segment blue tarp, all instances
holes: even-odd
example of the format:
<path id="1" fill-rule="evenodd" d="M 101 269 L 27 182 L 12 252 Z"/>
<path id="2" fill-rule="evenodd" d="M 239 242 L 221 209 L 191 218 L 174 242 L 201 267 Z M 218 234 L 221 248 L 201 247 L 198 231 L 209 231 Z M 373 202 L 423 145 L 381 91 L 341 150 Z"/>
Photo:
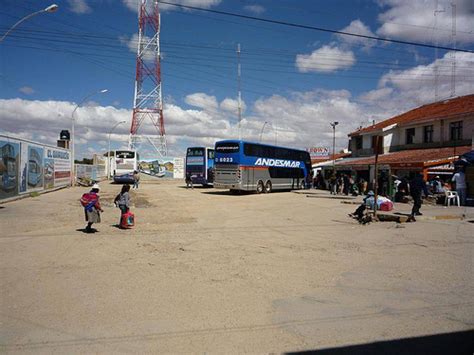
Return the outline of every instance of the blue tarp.
<path id="1" fill-rule="evenodd" d="M 474 150 L 471 151 L 462 155 L 455 163 L 455 165 L 465 165 L 463 166 L 470 165 L 474 165 Z"/>

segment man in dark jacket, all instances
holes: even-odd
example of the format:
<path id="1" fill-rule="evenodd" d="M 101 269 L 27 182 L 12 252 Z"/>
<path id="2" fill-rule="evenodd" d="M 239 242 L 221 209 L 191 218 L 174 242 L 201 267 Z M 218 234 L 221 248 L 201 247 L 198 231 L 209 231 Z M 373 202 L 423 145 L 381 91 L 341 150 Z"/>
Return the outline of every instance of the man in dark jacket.
<path id="1" fill-rule="evenodd" d="M 410 192 L 411 196 L 413 197 L 414 203 L 410 217 L 408 221 L 416 221 L 415 216 L 419 216 L 423 214 L 420 211 L 421 206 L 422 202 L 422 191 L 426 197 L 428 195 L 428 191 L 425 182 L 421 173 L 416 173 L 413 179 L 409 182 Z"/>

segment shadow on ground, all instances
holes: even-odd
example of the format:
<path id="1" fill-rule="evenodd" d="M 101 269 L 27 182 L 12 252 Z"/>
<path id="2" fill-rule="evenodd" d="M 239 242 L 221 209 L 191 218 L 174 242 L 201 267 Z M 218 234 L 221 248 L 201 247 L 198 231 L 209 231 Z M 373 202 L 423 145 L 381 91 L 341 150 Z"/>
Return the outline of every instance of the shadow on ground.
<path id="1" fill-rule="evenodd" d="M 297 352 L 291 352 L 287 354 L 356 354 L 428 354 L 432 355 L 437 354 L 474 354 L 474 330 L 463 331 L 409 338 L 405 338 L 386 341 L 376 342 L 358 345 L 350 345 L 342 347 L 329 348 L 318 350 L 312 350 Z"/>

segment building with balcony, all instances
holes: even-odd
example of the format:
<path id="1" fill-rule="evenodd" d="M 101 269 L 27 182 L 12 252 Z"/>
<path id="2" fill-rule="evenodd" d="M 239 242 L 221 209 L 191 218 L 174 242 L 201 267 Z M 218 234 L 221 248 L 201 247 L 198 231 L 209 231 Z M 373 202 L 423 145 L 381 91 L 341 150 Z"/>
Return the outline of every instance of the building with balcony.
<path id="1" fill-rule="evenodd" d="M 456 147 L 471 146 L 474 129 L 474 95 L 468 95 L 425 105 L 367 127 L 361 128 L 349 134 L 349 149 L 352 153 L 352 157 L 366 157 L 374 154 L 377 146 L 380 154 L 408 150 L 453 147 L 453 154 Z"/>
<path id="2" fill-rule="evenodd" d="M 461 155 L 471 151 L 474 147 L 474 95 L 468 95 L 425 105 L 367 127 L 362 127 L 349 134 L 349 148 L 352 154 L 350 158 L 345 158 L 334 162 L 335 171 L 353 175 L 356 179 L 361 178 L 369 182 L 370 187 L 375 181 L 375 170 L 376 160 L 379 173 L 389 177 L 408 177 L 415 172 L 422 172 L 427 180 L 437 175 L 448 182 L 454 172 L 454 161 Z M 326 163 L 324 169 L 327 175 L 332 172 L 332 164 Z"/>

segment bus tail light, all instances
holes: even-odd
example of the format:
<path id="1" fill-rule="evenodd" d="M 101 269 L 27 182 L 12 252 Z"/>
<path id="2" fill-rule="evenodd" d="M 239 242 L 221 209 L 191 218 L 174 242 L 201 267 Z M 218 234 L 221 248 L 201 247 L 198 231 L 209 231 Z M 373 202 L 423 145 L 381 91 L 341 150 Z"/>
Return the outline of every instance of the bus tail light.
<path id="1" fill-rule="evenodd" d="M 238 169 L 237 172 L 237 179 L 240 180 L 241 178 L 241 169 Z"/>

